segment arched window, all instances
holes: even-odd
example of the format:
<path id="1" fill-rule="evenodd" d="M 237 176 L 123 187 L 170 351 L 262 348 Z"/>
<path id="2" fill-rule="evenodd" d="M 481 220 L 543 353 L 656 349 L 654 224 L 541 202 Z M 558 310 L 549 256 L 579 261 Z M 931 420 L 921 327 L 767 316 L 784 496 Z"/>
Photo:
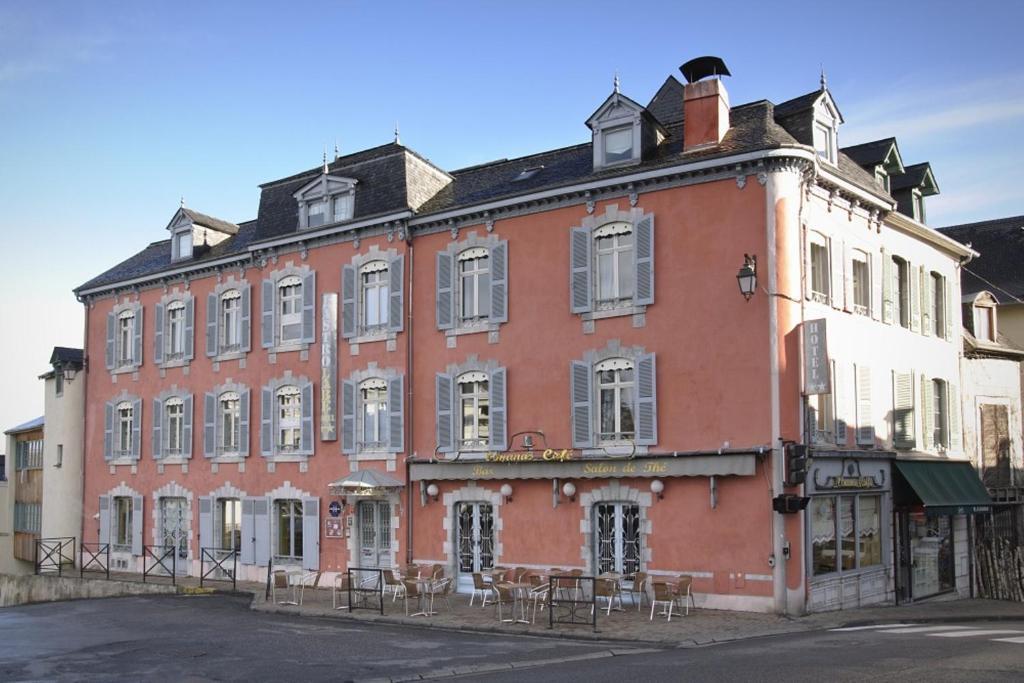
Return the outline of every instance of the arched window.
<path id="1" fill-rule="evenodd" d="M 127 456 L 132 454 L 132 435 L 134 423 L 134 413 L 132 401 L 121 401 L 116 407 L 117 424 L 116 429 L 115 456 Z"/>
<path id="2" fill-rule="evenodd" d="M 117 363 L 121 366 L 131 365 L 134 363 L 133 340 L 135 325 L 135 314 L 133 310 L 126 310 L 121 312 L 118 316 L 117 325 Z"/>
<path id="3" fill-rule="evenodd" d="M 389 297 L 390 293 L 389 278 L 389 267 L 387 262 L 382 259 L 365 264 L 360 268 L 361 292 L 361 302 L 360 306 L 362 329 L 364 334 L 371 334 L 387 327 L 389 320 Z"/>
<path id="4" fill-rule="evenodd" d="M 278 412 L 278 446 L 281 451 L 286 452 L 298 450 L 301 444 L 301 428 L 302 416 L 301 393 L 298 387 L 291 385 L 279 388 L 276 393 Z"/>
<path id="5" fill-rule="evenodd" d="M 490 405 L 489 376 L 483 372 L 467 372 L 457 377 L 459 403 L 458 408 L 461 419 L 459 437 L 462 449 L 471 450 L 485 449 L 488 445 L 490 436 Z"/>
<path id="6" fill-rule="evenodd" d="M 241 292 L 235 288 L 223 293 L 220 297 L 220 333 L 219 348 L 220 352 L 230 352 L 239 350 L 241 343 Z"/>
<path id="7" fill-rule="evenodd" d="M 219 396 L 218 407 L 218 415 L 220 426 L 220 441 L 218 450 L 222 454 L 237 454 L 240 449 L 240 419 L 241 415 L 240 406 L 240 393 L 233 391 L 226 391 Z"/>
<path id="8" fill-rule="evenodd" d="M 634 265 L 634 239 L 632 226 L 629 222 L 617 221 L 598 228 L 594 232 L 596 263 L 596 301 L 599 307 L 617 307 L 625 300 L 631 300 L 634 293 L 635 274 Z"/>
<path id="9" fill-rule="evenodd" d="M 167 431 L 166 433 L 167 455 L 178 455 L 182 452 L 183 442 L 184 412 L 184 401 L 179 397 L 174 397 L 164 400 L 165 422 Z"/>
<path id="10" fill-rule="evenodd" d="M 374 378 L 363 381 L 359 386 L 362 423 L 362 450 L 380 450 L 387 447 L 389 422 L 388 401 L 388 387 L 385 379 Z"/>
<path id="11" fill-rule="evenodd" d="M 184 356 L 185 348 L 185 303 L 179 299 L 166 305 L 166 330 L 165 351 L 167 360 L 179 359 Z"/>
<path id="12" fill-rule="evenodd" d="M 458 296 L 460 320 L 467 321 L 489 318 L 491 309 L 491 285 L 490 254 L 488 249 L 479 247 L 464 250 L 458 255 L 459 277 L 458 282 L 459 292 Z"/>
<path id="13" fill-rule="evenodd" d="M 635 436 L 634 416 L 635 394 L 634 362 L 621 358 L 615 358 L 603 361 L 595 365 L 595 369 L 598 392 L 599 418 L 599 440 L 606 443 L 632 440 Z"/>
<path id="14" fill-rule="evenodd" d="M 282 278 L 277 284 L 278 292 L 280 331 L 280 339 L 282 343 L 289 343 L 301 341 L 302 337 L 302 318 L 303 308 L 302 303 L 303 295 L 301 278 L 293 275 Z"/>

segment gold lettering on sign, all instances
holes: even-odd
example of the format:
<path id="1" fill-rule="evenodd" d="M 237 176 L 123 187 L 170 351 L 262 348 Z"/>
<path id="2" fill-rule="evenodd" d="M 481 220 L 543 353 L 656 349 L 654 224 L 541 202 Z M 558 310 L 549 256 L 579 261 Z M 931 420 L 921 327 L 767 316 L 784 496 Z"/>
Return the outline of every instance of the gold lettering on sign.
<path id="1" fill-rule="evenodd" d="M 474 465 L 472 472 L 472 477 L 481 477 L 494 476 L 495 472 L 493 468 L 479 465 Z"/>

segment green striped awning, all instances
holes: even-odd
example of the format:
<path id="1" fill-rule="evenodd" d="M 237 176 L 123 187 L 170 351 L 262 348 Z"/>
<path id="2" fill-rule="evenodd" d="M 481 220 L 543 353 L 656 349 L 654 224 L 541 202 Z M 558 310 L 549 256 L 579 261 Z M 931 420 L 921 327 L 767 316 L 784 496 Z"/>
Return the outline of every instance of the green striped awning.
<path id="1" fill-rule="evenodd" d="M 925 507 L 926 515 L 937 515 L 967 514 L 990 511 L 992 502 L 984 485 L 970 463 L 961 461 L 919 460 L 897 460 L 894 464 L 897 471 L 904 479 L 919 503 Z"/>

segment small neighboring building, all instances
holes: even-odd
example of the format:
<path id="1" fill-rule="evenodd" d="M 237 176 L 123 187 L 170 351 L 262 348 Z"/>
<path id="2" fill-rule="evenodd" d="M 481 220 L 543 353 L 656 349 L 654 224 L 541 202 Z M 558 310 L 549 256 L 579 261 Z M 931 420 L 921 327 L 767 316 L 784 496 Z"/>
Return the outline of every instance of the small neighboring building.
<path id="1" fill-rule="evenodd" d="M 29 573 L 33 570 L 35 543 L 40 536 L 42 511 L 42 466 L 44 417 L 40 417 L 7 430 L 7 452 L 15 455 L 9 479 L 7 510 L 11 533 L 10 554 L 4 553 L 5 573 Z"/>

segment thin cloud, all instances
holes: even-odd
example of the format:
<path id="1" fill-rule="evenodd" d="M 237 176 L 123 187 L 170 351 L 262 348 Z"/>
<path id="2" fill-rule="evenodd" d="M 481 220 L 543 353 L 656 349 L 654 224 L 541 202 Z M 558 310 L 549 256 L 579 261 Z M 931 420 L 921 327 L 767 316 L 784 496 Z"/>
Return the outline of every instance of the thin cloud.
<path id="1" fill-rule="evenodd" d="M 78 65 L 109 59 L 113 39 L 108 29 L 80 25 L 72 28 L 55 25 L 54 17 L 32 16 L 10 12 L 0 12 L 0 70 L 0 84 L 8 84 L 62 71 Z"/>

